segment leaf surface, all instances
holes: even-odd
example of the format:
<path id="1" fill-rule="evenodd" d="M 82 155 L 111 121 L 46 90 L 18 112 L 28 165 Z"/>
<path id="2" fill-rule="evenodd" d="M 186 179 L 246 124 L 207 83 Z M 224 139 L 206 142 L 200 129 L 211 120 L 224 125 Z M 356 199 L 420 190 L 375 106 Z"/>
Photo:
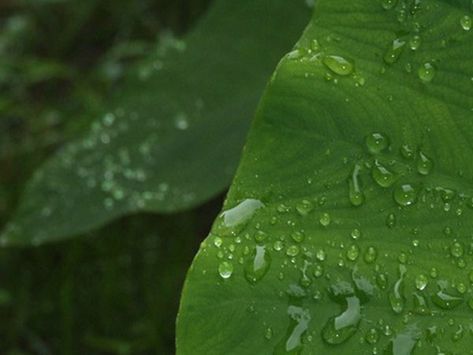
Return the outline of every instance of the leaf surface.
<path id="1" fill-rule="evenodd" d="M 127 80 L 115 89 L 109 105 L 110 110 L 94 122 L 89 133 L 84 137 L 66 146 L 43 166 L 34 176 L 27 187 L 17 211 L 0 240 L 4 244 L 34 244 L 61 239 L 86 232 L 120 216 L 139 211 L 170 213 L 196 206 L 223 191 L 229 184 L 237 165 L 250 120 L 265 84 L 278 60 L 300 34 L 310 15 L 310 9 L 304 1 L 270 0 L 243 0 L 239 1 L 216 1 L 207 15 L 185 41 L 166 39 L 145 63 L 136 68 Z"/>
<path id="2" fill-rule="evenodd" d="M 471 354 L 473 315 L 473 244 L 472 234 L 473 160 L 473 64 L 469 56 L 473 48 L 470 1 L 410 0 L 388 1 L 358 0 L 319 0 L 316 5 L 314 16 L 298 44 L 280 63 L 261 102 L 247 142 L 245 152 L 221 214 L 201 248 L 189 272 L 182 296 L 177 331 L 178 354 L 396 354 Z"/>

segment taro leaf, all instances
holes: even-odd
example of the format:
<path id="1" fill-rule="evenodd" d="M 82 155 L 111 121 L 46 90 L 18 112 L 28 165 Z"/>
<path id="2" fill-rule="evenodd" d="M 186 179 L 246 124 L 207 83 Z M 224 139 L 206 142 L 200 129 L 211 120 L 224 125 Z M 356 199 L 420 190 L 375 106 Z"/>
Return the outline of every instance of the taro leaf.
<path id="1" fill-rule="evenodd" d="M 2 238 L 1 242 L 15 244 L 38 243 L 65 238 L 88 231 L 122 215 L 138 211 L 172 212 L 193 207 L 223 191 L 228 185 L 236 167 L 251 118 L 265 84 L 277 62 L 302 32 L 304 24 L 310 18 L 310 9 L 304 1 L 276 0 L 241 0 L 237 1 L 217 1 L 205 18 L 185 42 L 169 40 L 158 49 L 158 57 L 136 70 L 136 74 L 115 90 L 110 105 L 112 109 L 95 122 L 87 136 L 68 145 L 41 168 L 28 184 L 17 212 Z"/>
<path id="2" fill-rule="evenodd" d="M 190 269 L 182 296 L 177 333 L 178 355 L 218 354 L 471 354 L 473 319 L 473 212 L 471 204 L 473 195 L 473 63 L 470 58 L 473 48 L 473 30 L 469 30 L 472 16 L 471 1 L 405 0 L 380 2 L 372 0 L 321 0 L 316 3 L 314 17 L 296 48 L 282 60 L 262 100 L 249 136 L 243 158 L 225 204 L 226 214 L 219 216 Z M 233 216 L 231 226 L 225 218 L 229 213 Z"/>

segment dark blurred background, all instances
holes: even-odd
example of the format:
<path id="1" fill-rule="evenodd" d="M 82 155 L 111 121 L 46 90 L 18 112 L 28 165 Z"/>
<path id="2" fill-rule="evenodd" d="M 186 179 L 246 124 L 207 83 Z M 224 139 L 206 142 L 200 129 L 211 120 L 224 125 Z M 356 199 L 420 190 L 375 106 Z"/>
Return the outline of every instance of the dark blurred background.
<path id="1" fill-rule="evenodd" d="M 120 219 L 104 228 L 71 241 L 34 248 L 0 249 L 0 355 L 38 354 L 174 354 L 174 326 L 183 279 L 201 240 L 206 234 L 221 205 L 220 197 L 198 209 L 172 216 L 138 215 Z M 154 50 L 163 38 L 184 36 L 205 12 L 212 0 L 2 0 L 0 4 L 0 229 L 13 213 L 26 180 L 44 160 L 71 138 L 79 136 L 102 109 L 108 93 L 119 83 L 128 67 Z"/>

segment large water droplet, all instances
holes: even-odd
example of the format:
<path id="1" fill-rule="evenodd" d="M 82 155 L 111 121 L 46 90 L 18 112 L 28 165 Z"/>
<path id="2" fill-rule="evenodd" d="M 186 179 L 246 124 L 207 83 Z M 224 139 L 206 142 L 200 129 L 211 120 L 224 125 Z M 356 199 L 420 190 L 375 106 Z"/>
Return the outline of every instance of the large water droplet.
<path id="1" fill-rule="evenodd" d="M 396 335 L 390 342 L 385 352 L 386 355 L 410 355 L 412 354 L 417 343 L 421 336 L 421 332 L 416 326 L 406 328 L 403 332 Z"/>
<path id="2" fill-rule="evenodd" d="M 223 212 L 221 215 L 223 218 L 225 226 L 229 227 L 233 227 L 246 222 L 252 217 L 256 210 L 257 210 L 265 206 L 261 201 L 254 199 L 246 199 L 233 208 Z"/>
<path id="3" fill-rule="evenodd" d="M 384 61 L 388 64 L 392 64 L 398 61 L 399 58 L 406 44 L 407 43 L 403 40 L 399 39 L 395 39 L 389 47 L 387 51 L 384 56 Z"/>
<path id="4" fill-rule="evenodd" d="M 246 263 L 244 271 L 245 273 L 245 277 L 250 284 L 255 284 L 265 276 L 270 267 L 271 261 L 270 255 L 266 250 L 264 246 L 257 245 L 254 251 L 252 258 Z"/>
<path id="5" fill-rule="evenodd" d="M 290 305 L 287 311 L 290 319 L 290 323 L 287 332 L 286 336 L 276 346 L 273 353 L 275 355 L 291 354 L 292 355 L 300 354 L 303 348 L 302 338 L 308 328 L 311 317 L 309 310 L 295 305 Z"/>
<path id="6" fill-rule="evenodd" d="M 392 172 L 389 170 L 383 165 L 377 161 L 376 160 L 375 164 L 372 169 L 372 176 L 375 182 L 380 186 L 386 188 L 392 186 L 396 180 L 396 175 Z"/>
<path id="7" fill-rule="evenodd" d="M 431 299 L 434 304 L 439 307 L 446 310 L 453 309 L 457 307 L 462 304 L 464 300 L 461 296 L 456 293 L 456 290 L 448 288 L 448 283 L 440 281 L 438 283 L 440 290 L 436 294 L 432 295 Z"/>
<path id="8" fill-rule="evenodd" d="M 388 148 L 390 143 L 388 137 L 382 133 L 376 132 L 372 133 L 366 137 L 365 142 L 369 152 L 373 154 L 378 154 L 382 152 Z"/>
<path id="9" fill-rule="evenodd" d="M 332 345 L 340 344 L 346 341 L 357 332 L 360 319 L 361 319 L 361 313 L 360 300 L 356 297 L 352 296 L 347 298 L 346 301 L 347 308 L 343 313 L 336 317 L 330 318 L 322 330 L 322 337 L 325 342 Z"/>
<path id="10" fill-rule="evenodd" d="M 416 190 L 412 185 L 408 184 L 403 184 L 395 188 L 393 195 L 394 199 L 399 205 L 404 206 L 408 206 L 412 205 L 416 202 L 417 198 L 417 194 Z"/>
<path id="11" fill-rule="evenodd" d="M 323 63 L 333 72 L 339 75 L 346 76 L 352 73 L 354 69 L 354 65 L 349 61 L 343 57 L 334 55 L 329 55 L 331 56 L 327 56 L 323 59 Z"/>
<path id="12" fill-rule="evenodd" d="M 426 83 L 430 82 L 434 79 L 435 75 L 435 68 L 432 64 L 427 62 L 428 63 L 425 63 L 420 67 L 418 71 L 418 75 L 421 80 L 421 81 Z"/>
<path id="13" fill-rule="evenodd" d="M 396 314 L 400 314 L 404 310 L 404 306 L 405 300 L 403 292 L 403 286 L 404 276 L 407 270 L 404 265 L 399 265 L 399 278 L 394 285 L 393 288 L 389 294 L 389 301 L 392 309 Z"/>

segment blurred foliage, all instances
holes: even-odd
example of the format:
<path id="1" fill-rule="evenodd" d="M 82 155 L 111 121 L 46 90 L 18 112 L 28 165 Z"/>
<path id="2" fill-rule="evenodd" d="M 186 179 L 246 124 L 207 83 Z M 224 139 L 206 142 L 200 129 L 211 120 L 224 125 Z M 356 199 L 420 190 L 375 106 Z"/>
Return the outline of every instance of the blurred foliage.
<path id="1" fill-rule="evenodd" d="M 199 244 L 199 236 L 205 235 L 218 203 L 171 218 L 142 215 L 125 218 L 80 240 L 32 249 L 3 249 L 0 253 L 0 354 L 169 354 L 174 352 L 174 320 L 184 274 Z M 120 80 L 126 67 L 156 48 L 160 38 L 186 32 L 207 7 L 211 0 L 16 0 L 0 2 L 0 175 L 0 227 L 4 225 L 14 209 L 25 181 L 45 158 L 90 125 L 89 120 L 99 111 L 110 88 Z"/>

